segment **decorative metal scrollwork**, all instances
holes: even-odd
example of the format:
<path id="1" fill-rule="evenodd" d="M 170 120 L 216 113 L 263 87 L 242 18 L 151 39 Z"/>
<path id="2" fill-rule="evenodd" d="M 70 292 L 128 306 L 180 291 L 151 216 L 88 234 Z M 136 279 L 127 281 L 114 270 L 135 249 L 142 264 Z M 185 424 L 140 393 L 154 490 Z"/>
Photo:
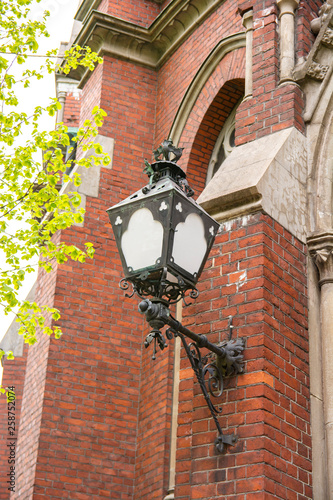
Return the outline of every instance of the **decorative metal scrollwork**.
<path id="1" fill-rule="evenodd" d="M 229 324 L 230 331 L 229 340 L 217 345 L 210 343 L 205 335 L 199 335 L 192 332 L 172 317 L 167 304 L 157 300 L 153 302 L 145 298 L 139 305 L 139 311 L 145 315 L 147 321 L 152 328 L 145 341 L 146 348 L 154 341 L 154 347 L 153 360 L 156 356 L 156 345 L 162 350 L 166 347 L 166 342 L 160 330 L 166 325 L 170 327 L 166 331 L 166 336 L 170 341 L 173 337 L 180 337 L 188 358 L 199 383 L 202 392 L 215 423 L 218 433 L 215 443 L 216 450 L 221 453 L 225 451 L 225 444 L 234 445 L 238 439 L 235 434 L 224 435 L 217 417 L 223 409 L 214 405 L 211 398 L 220 398 L 223 392 L 223 379 L 228 376 L 236 375 L 243 372 L 243 353 L 245 345 L 244 339 L 231 339 L 233 329 L 231 317 Z M 207 348 L 210 352 L 202 356 L 200 348 Z M 192 340 L 190 344 L 186 342 L 186 337 Z M 216 360 L 211 356 L 216 355 Z"/>
<path id="2" fill-rule="evenodd" d="M 230 339 L 219 344 L 220 347 L 224 348 L 226 352 L 226 356 L 219 358 L 218 363 L 218 367 L 224 377 L 229 377 L 238 374 L 243 373 L 243 361 L 244 339 Z"/>
<path id="3" fill-rule="evenodd" d="M 121 290 L 126 291 L 130 288 L 130 285 L 126 279 L 127 278 L 123 278 L 119 283 L 119 286 Z M 125 296 L 128 298 L 130 298 L 134 295 L 135 291 L 131 282 L 132 287 L 132 291 L 129 295 L 129 293 L 125 293 Z"/>
<path id="4" fill-rule="evenodd" d="M 179 336 L 181 339 L 186 352 L 201 388 L 204 396 L 212 414 L 217 414 L 221 412 L 223 408 L 216 408 L 210 399 L 210 395 L 214 397 L 221 397 L 223 390 L 223 380 L 221 372 L 215 364 L 211 363 L 207 363 L 207 356 L 202 357 L 201 354 L 200 349 L 196 343 L 187 344 L 185 337 L 181 333 L 176 333 L 175 336 Z M 206 385 L 205 376 L 208 372 L 209 375 L 208 380 L 208 391 Z M 217 388 L 219 388 L 219 393 L 217 394 L 213 391 Z"/>
<path id="5" fill-rule="evenodd" d="M 155 360 L 156 358 L 156 346 L 157 344 L 162 351 L 166 346 L 167 348 L 167 344 L 164 337 L 160 331 L 158 330 L 152 330 L 147 336 L 145 340 L 144 345 L 147 349 L 152 342 L 154 342 L 153 353 L 152 359 Z"/>
<path id="6" fill-rule="evenodd" d="M 209 376 L 207 383 L 208 383 L 208 389 L 212 397 L 219 398 L 222 396 L 223 391 L 224 387 L 223 382 L 223 376 L 217 365 L 213 363 L 209 363 L 204 366 L 203 372 L 204 380 L 207 372 Z M 220 413 L 222 410 L 221 406 L 217 409 L 215 406 L 215 410 Z"/>
<path id="7" fill-rule="evenodd" d="M 217 398 L 221 397 L 223 392 L 223 377 L 221 372 L 216 364 L 211 362 L 207 364 L 209 354 L 203 357 L 201 355 L 200 349 L 197 344 L 194 342 L 187 344 L 185 336 L 179 332 L 173 332 L 175 337 L 180 337 L 188 358 L 198 381 L 203 395 L 213 418 L 219 434 L 215 441 L 215 445 L 219 453 L 225 452 L 225 443 L 232 444 L 237 441 L 235 435 L 224 437 L 217 415 L 222 412 L 222 408 L 214 405 L 211 399 L 211 396 Z M 209 374 L 206 386 L 206 374 Z M 170 338 L 170 329 L 168 329 L 168 335 Z"/>
<path id="8" fill-rule="evenodd" d="M 130 294 L 126 293 L 125 297 L 132 297 L 136 293 L 140 298 L 153 297 L 157 297 L 163 300 L 169 304 L 175 304 L 181 299 L 185 300 L 187 292 L 189 292 L 189 297 L 195 299 L 199 294 L 198 290 L 191 285 L 184 282 L 184 281 L 179 275 L 177 278 L 177 282 L 170 281 L 166 279 L 167 270 L 164 270 L 162 276 L 158 274 L 155 279 L 153 273 L 151 275 L 147 270 L 137 277 L 129 278 L 124 278 L 121 280 L 119 285 L 122 290 L 127 291 L 132 284 L 133 290 Z"/>

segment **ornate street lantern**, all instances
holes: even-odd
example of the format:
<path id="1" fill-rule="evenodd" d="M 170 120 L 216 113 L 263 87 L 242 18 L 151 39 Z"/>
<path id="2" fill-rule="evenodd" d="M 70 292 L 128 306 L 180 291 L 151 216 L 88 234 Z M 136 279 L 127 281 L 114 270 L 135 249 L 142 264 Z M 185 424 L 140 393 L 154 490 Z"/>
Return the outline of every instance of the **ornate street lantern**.
<path id="1" fill-rule="evenodd" d="M 234 434 L 224 436 L 216 415 L 222 410 L 214 406 L 210 396 L 216 397 L 222 394 L 224 377 L 242 373 L 242 364 L 244 345 L 243 339 L 231 340 L 232 325 L 230 320 L 230 333 L 229 340 L 219 345 L 211 344 L 206 336 L 193 333 L 172 317 L 169 306 L 185 298 L 187 291 L 192 299 L 198 296 L 196 285 L 204 266 L 219 228 L 219 224 L 206 213 L 192 198 L 194 192 L 188 185 L 185 172 L 176 164 L 182 154 L 182 149 L 173 147 L 171 140 L 165 140 L 161 146 L 154 152 L 155 162 L 150 164 L 145 160 L 145 171 L 149 177 L 149 184 L 116 205 L 107 210 L 113 230 L 125 276 L 120 283 L 120 287 L 126 292 L 132 284 L 132 293 L 126 293 L 126 297 L 132 297 L 135 292 L 142 300 L 139 305 L 139 311 L 146 316 L 147 321 L 152 329 L 145 339 L 145 348 L 154 342 L 154 360 L 157 344 L 162 351 L 167 345 L 161 330 L 167 324 L 166 336 L 170 341 L 174 335 L 180 337 L 214 420 L 219 433 L 215 443 L 218 451 L 222 453 L 225 444 L 234 444 L 237 440 Z M 202 347 L 212 352 L 203 357 L 200 351 Z M 209 360 L 211 353 L 216 353 L 216 363 Z M 189 338 L 194 342 L 188 345 L 185 338 Z"/>
<path id="2" fill-rule="evenodd" d="M 196 294 L 196 284 L 204 266 L 219 227 L 218 223 L 207 214 L 191 197 L 194 193 L 188 186 L 185 173 L 175 162 L 169 160 L 171 152 L 181 154 L 181 150 L 172 147 L 171 141 L 164 141 L 161 149 L 155 152 L 157 159 L 160 154 L 164 154 L 165 160 L 157 161 L 151 165 L 147 161 L 145 170 L 151 178 L 149 184 L 107 211 L 112 225 L 125 276 L 121 283 L 122 289 L 128 289 L 130 281 L 135 292 L 142 298 L 149 296 L 155 299 L 162 299 L 168 303 L 173 303 L 184 297 L 188 290 L 193 298 Z"/>

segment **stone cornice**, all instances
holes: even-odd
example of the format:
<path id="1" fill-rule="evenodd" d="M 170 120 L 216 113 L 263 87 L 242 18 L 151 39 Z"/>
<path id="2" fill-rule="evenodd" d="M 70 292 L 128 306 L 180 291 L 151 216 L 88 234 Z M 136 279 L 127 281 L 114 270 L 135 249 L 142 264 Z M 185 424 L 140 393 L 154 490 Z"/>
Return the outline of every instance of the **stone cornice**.
<path id="1" fill-rule="evenodd" d="M 307 238 L 307 242 L 310 254 L 319 272 L 319 285 L 321 286 L 327 283 L 333 283 L 333 231 L 331 232 L 327 232 L 315 234 Z"/>
<path id="2" fill-rule="evenodd" d="M 94 10 L 90 10 L 83 20 L 83 26 L 74 43 L 83 46 L 88 45 L 101 56 L 106 55 L 130 61 L 157 71 L 189 35 L 221 4 L 221 0 L 174 0 L 160 14 L 150 27 L 145 28 L 104 13 Z M 78 69 L 70 73 L 70 77 L 80 81 L 79 86 L 82 87 L 89 76 L 89 71 Z M 84 2 L 81 6 L 83 19 Z"/>

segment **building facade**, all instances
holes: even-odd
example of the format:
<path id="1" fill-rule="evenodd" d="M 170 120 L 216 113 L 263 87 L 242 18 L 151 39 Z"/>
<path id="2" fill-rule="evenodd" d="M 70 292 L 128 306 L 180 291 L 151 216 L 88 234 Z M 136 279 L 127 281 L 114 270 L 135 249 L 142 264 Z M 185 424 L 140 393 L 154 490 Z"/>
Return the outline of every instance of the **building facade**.
<path id="1" fill-rule="evenodd" d="M 97 137 L 111 157 L 111 165 L 82 171 L 81 198 L 86 211 L 84 222 L 53 237 L 79 246 L 90 240 L 97 250 L 93 260 L 82 265 L 70 262 L 55 267 L 51 274 L 40 272 L 34 294 L 37 300 L 58 308 L 62 315 L 60 324 L 65 333 L 60 341 L 44 337 L 30 349 L 17 344 L 15 362 L 5 361 L 3 384 L 17 386 L 18 435 L 14 493 L 2 481 L 0 499 L 142 500 L 283 499 L 333 500 L 333 297 L 333 145 L 332 141 L 333 85 L 333 1 L 314 0 L 83 0 L 77 10 L 72 43 L 89 46 L 104 58 L 92 73 L 77 70 L 65 78 L 57 76 L 58 97 L 63 106 L 58 118 L 74 130 L 98 104 L 108 115 Z M 229 316 L 233 317 L 233 336 L 245 339 L 244 373 L 225 380 L 219 422 L 225 433 L 235 433 L 238 439 L 221 455 L 214 448 L 215 425 L 178 338 L 152 360 L 152 352 L 142 345 L 149 328 L 137 310 L 137 300 L 126 298 L 118 285 L 123 273 L 106 210 L 147 183 L 142 173 L 145 158 L 167 137 L 184 150 L 180 163 L 200 205 L 222 225 L 198 285 L 199 297 L 189 305 L 177 308 L 177 316 L 189 328 L 217 343 L 228 338 Z M 7 452 L 3 445 L 1 473 L 4 478 L 8 471 Z M 5 338 L 6 347 L 17 341 L 13 332 Z M 6 445 L 6 421 L 1 434 Z"/>

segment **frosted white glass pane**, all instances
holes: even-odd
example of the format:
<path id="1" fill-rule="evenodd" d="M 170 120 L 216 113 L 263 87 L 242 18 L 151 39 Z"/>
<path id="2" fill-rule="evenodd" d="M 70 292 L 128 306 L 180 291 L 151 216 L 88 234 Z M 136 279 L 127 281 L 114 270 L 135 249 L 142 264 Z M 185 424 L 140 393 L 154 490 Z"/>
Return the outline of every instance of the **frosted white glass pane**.
<path id="1" fill-rule="evenodd" d="M 197 273 L 198 272 L 207 250 L 207 243 L 205 238 L 204 225 L 200 216 L 196 214 L 189 214 L 184 223 L 180 223 L 176 226 L 173 247 L 172 256 L 176 264 L 192 274 Z"/>
<path id="2" fill-rule="evenodd" d="M 153 219 L 153 216 L 150 210 L 146 208 L 142 208 L 133 213 L 129 221 L 128 227 L 121 239 L 121 245 L 127 266 L 135 270 L 154 265 L 157 259 L 161 258 L 162 254 L 163 234 L 164 231 L 161 223 Z"/>
<path id="3" fill-rule="evenodd" d="M 178 283 L 178 278 L 172 274 L 168 272 L 167 271 L 166 280 L 167 280 L 172 283 Z"/>

